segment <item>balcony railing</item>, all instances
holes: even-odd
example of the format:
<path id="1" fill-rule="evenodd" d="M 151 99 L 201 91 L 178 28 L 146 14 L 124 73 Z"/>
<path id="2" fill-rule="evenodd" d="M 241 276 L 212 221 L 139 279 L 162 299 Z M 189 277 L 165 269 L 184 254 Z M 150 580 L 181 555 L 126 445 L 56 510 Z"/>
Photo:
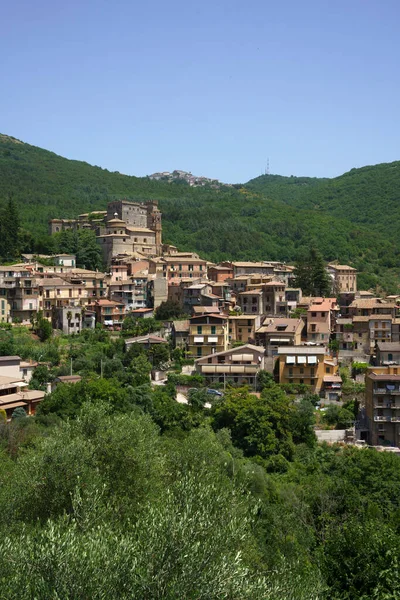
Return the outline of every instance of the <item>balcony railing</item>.
<path id="1" fill-rule="evenodd" d="M 381 416 L 375 415 L 374 417 L 374 421 L 377 422 L 390 422 L 392 421 L 392 417 L 390 416 Z"/>

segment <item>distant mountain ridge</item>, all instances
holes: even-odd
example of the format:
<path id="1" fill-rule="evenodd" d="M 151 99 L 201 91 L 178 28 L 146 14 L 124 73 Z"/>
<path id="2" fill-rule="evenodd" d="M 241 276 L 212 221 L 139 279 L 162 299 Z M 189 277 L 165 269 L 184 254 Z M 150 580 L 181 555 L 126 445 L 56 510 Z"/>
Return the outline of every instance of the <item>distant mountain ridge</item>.
<path id="1" fill-rule="evenodd" d="M 117 198 L 126 198 L 134 200 L 158 199 L 163 216 L 163 239 L 186 250 L 197 251 L 210 260 L 216 261 L 229 259 L 256 260 L 263 259 L 293 261 L 311 244 L 317 245 L 326 259 L 349 263 L 362 271 L 361 286 L 368 288 L 379 284 L 389 291 L 398 291 L 398 273 L 400 238 L 400 162 L 353 170 L 335 179 L 293 178 L 273 175 L 257 177 L 246 184 L 221 185 L 217 188 L 207 185 L 196 187 L 179 183 L 124 175 L 77 161 L 66 159 L 52 152 L 26 144 L 9 136 L 0 135 L 0 206 L 12 195 L 19 207 L 25 228 L 37 239 L 46 236 L 48 219 L 59 217 L 74 217 L 80 213 L 105 209 L 108 201 Z"/>

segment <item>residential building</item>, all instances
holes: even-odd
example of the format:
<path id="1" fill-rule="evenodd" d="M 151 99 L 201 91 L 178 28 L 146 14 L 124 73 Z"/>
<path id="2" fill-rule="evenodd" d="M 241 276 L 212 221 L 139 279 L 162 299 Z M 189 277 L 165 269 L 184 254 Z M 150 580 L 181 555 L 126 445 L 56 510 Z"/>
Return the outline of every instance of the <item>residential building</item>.
<path id="1" fill-rule="evenodd" d="M 11 320 L 11 305 L 8 299 L 5 295 L 7 291 L 0 288 L 0 322 L 10 322 Z"/>
<path id="2" fill-rule="evenodd" d="M 37 367 L 38 363 L 34 361 L 24 361 L 18 356 L 0 356 L 0 376 L 12 377 L 23 380 L 28 384 L 32 376 L 33 371 Z"/>
<path id="3" fill-rule="evenodd" d="M 332 328 L 332 311 L 338 308 L 336 305 L 336 299 L 332 298 L 314 298 L 307 311 L 307 339 L 308 341 L 320 344 L 328 344 Z"/>
<path id="4" fill-rule="evenodd" d="M 263 293 L 261 289 L 253 289 L 249 291 L 240 292 L 237 298 L 239 306 L 243 314 L 248 315 L 262 315 L 264 311 L 263 310 Z"/>
<path id="5" fill-rule="evenodd" d="M 82 377 L 78 375 L 74 375 L 70 374 L 72 375 L 61 376 L 57 376 L 53 381 L 51 384 L 51 391 L 54 391 L 58 385 L 62 384 L 66 384 L 73 385 L 78 383 L 82 381 Z"/>
<path id="6" fill-rule="evenodd" d="M 51 311 L 52 327 L 59 330 L 68 335 L 73 334 L 77 334 L 84 328 L 84 321 L 85 309 L 80 307 L 79 305 L 66 305 L 64 306 L 53 306 Z"/>
<path id="7" fill-rule="evenodd" d="M 187 318 L 187 320 L 179 320 L 173 321 L 172 326 L 171 335 L 174 348 L 179 347 L 186 351 L 188 350 L 189 330 L 190 322 Z"/>
<path id="8" fill-rule="evenodd" d="M 369 436 L 368 442 L 372 445 L 386 445 L 399 447 L 400 443 L 400 367 L 392 366 L 369 367 L 365 377 L 366 391 L 366 415 L 368 424 Z"/>
<path id="9" fill-rule="evenodd" d="M 228 317 L 220 314 L 205 314 L 194 316 L 190 319 L 188 347 L 189 351 L 193 357 L 200 357 L 205 356 L 214 352 L 218 352 L 225 351 L 228 346 Z"/>
<path id="10" fill-rule="evenodd" d="M 335 336 L 337 341 L 339 345 L 339 350 L 350 350 L 354 349 L 355 338 L 353 322 L 351 318 L 343 318 L 341 317 L 336 319 L 335 330 Z"/>
<path id="11" fill-rule="evenodd" d="M 369 316 L 369 328 L 370 348 L 370 352 L 373 352 L 376 342 L 391 342 L 392 316 L 389 314 L 386 315 L 382 314 L 374 314 Z"/>
<path id="12" fill-rule="evenodd" d="M 376 360 L 376 364 L 379 366 L 383 366 L 396 364 L 400 364 L 400 342 L 398 341 L 395 342 L 391 341 L 387 342 L 381 341 L 377 341 L 375 348 Z"/>
<path id="13" fill-rule="evenodd" d="M 168 280 L 169 285 L 173 284 L 178 285 L 182 279 L 199 279 L 206 278 L 207 274 L 207 262 L 194 253 L 176 252 L 169 255 L 164 254 L 162 257 L 155 260 L 153 259 L 149 261 L 149 274 L 155 274 L 159 273 Z"/>
<path id="14" fill-rule="evenodd" d="M 145 347 L 149 348 L 154 345 L 164 344 L 168 344 L 167 340 L 159 336 L 152 334 L 145 334 L 145 335 L 129 338 L 125 340 L 126 349 L 128 350 L 133 345 L 138 344 Z"/>
<path id="15" fill-rule="evenodd" d="M 232 267 L 216 265 L 208 266 L 207 275 L 210 280 L 218 283 L 222 283 L 228 279 L 233 277 L 233 269 Z"/>
<path id="16" fill-rule="evenodd" d="M 286 384 L 288 383 L 309 385 L 314 393 L 323 394 L 327 394 L 330 399 L 336 399 L 340 393 L 341 385 L 341 379 L 338 373 L 338 364 L 326 352 L 326 348 L 322 346 L 311 347 L 305 346 L 297 346 L 283 347 L 278 347 L 277 352 L 279 364 L 279 383 Z"/>
<path id="17" fill-rule="evenodd" d="M 139 308 L 146 308 L 147 304 L 147 291 L 148 275 L 147 270 L 138 271 L 133 275 L 128 276 L 128 264 L 116 264 L 111 266 L 111 273 L 107 281 L 109 299 L 121 302 L 125 305 L 127 311 Z"/>
<path id="18" fill-rule="evenodd" d="M 398 310 L 396 303 L 387 301 L 377 298 L 355 298 L 348 308 L 348 314 L 350 317 L 359 316 L 368 316 L 378 314 L 390 314 L 393 318 L 397 316 Z"/>
<path id="19" fill-rule="evenodd" d="M 12 414 L 15 409 L 21 407 L 26 411 L 27 415 L 31 415 L 35 414 L 38 403 L 42 401 L 45 395 L 44 391 L 26 389 L 29 384 L 20 377 L 0 375 L 0 409 L 5 410 L 8 420 L 11 419 Z"/>
<path id="20" fill-rule="evenodd" d="M 200 358 L 195 361 L 195 366 L 197 373 L 203 375 L 210 384 L 217 383 L 232 383 L 240 385 L 248 385 L 256 387 L 256 382 L 257 376 L 260 370 L 264 369 L 264 348 L 249 344 L 244 345 L 230 350 L 213 353 Z"/>
<path id="21" fill-rule="evenodd" d="M 228 319 L 229 329 L 229 343 L 233 342 L 254 343 L 256 335 L 256 331 L 259 327 L 260 323 L 260 315 L 236 315 L 232 316 L 230 315 Z"/>
<path id="22" fill-rule="evenodd" d="M 284 345 L 289 346 L 300 346 L 302 339 L 302 334 L 304 327 L 304 322 L 302 319 L 290 318 L 271 318 L 267 317 L 264 321 L 261 327 L 258 328 L 256 332 L 256 341 L 257 345 L 262 346 L 270 352 L 268 353 L 275 353 L 277 348 Z"/>
<path id="23" fill-rule="evenodd" d="M 349 292 L 353 292 L 357 291 L 357 270 L 347 265 L 332 264 L 328 265 L 327 269 L 333 281 L 333 289 L 338 293 Z"/>
<path id="24" fill-rule="evenodd" d="M 95 301 L 92 305 L 88 305 L 88 309 L 93 311 L 96 316 L 96 322 L 106 327 L 111 327 L 120 328 L 126 315 L 125 306 L 122 302 L 117 302 L 106 299 L 100 299 Z"/>

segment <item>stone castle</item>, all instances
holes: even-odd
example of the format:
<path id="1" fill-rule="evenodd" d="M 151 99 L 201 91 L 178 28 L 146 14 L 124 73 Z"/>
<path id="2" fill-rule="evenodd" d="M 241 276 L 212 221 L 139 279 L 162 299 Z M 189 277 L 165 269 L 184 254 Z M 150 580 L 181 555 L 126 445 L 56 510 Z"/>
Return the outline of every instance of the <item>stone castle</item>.
<path id="1" fill-rule="evenodd" d="M 49 224 L 49 231 L 50 235 L 70 229 L 75 230 L 89 229 L 95 231 L 98 242 L 102 250 L 104 262 L 109 266 L 115 256 L 123 254 L 128 255 L 138 254 L 148 257 L 160 256 L 162 252 L 162 232 L 161 213 L 158 208 L 158 203 L 155 199 L 144 203 L 125 200 L 117 200 L 109 203 L 106 211 L 96 211 L 79 215 L 78 219 L 50 219 Z"/>

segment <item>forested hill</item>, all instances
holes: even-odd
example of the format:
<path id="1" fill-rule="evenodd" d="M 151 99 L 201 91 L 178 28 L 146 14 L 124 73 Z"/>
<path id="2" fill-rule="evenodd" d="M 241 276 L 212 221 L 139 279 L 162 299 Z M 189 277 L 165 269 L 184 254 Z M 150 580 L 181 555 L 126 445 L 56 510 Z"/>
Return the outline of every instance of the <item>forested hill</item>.
<path id="1" fill-rule="evenodd" d="M 399 239 L 394 215 L 389 215 L 395 183 L 393 175 L 390 185 L 381 171 L 387 169 L 398 174 L 391 164 L 357 170 L 334 180 L 271 177 L 254 179 L 245 186 L 223 187 L 217 190 L 210 187 L 192 188 L 184 183 L 169 183 L 124 175 L 74 160 L 68 160 L 53 153 L 24 143 L 6 135 L 0 135 L 0 209 L 12 194 L 19 208 L 24 227 L 33 235 L 33 249 L 45 250 L 48 219 L 56 217 L 73 217 L 81 213 L 97 209 L 105 209 L 109 200 L 124 197 L 134 200 L 158 199 L 163 215 L 163 240 L 175 244 L 184 250 L 197 251 L 210 260 L 235 259 L 257 260 L 264 259 L 294 261 L 306 247 L 313 243 L 321 250 L 326 260 L 337 260 L 352 264 L 362 272 L 361 286 L 367 288 L 380 284 L 388 291 L 396 291 L 399 280 L 397 272 Z M 371 191 L 369 196 L 357 191 L 357 174 L 365 172 L 366 183 L 362 187 Z M 320 190 L 337 185 L 338 189 L 330 201 L 329 193 Z M 382 180 L 386 180 L 382 194 L 378 195 Z M 357 212 L 363 210 L 369 214 L 363 219 Z M 369 200 L 362 210 L 362 198 Z M 357 206 L 354 199 L 360 195 L 361 201 Z M 373 173 L 375 169 L 378 174 L 373 185 Z"/>
<path id="2" fill-rule="evenodd" d="M 268 175 L 261 176 L 250 181 L 246 184 L 246 188 L 301 209 L 310 209 L 318 212 L 327 213 L 339 218 L 343 218 L 355 223 L 371 226 L 380 231 L 384 230 L 386 235 L 397 242 L 400 242 L 400 161 L 352 169 L 352 170 L 338 177 L 331 179 L 322 179 L 303 177 L 287 177 Z"/>

